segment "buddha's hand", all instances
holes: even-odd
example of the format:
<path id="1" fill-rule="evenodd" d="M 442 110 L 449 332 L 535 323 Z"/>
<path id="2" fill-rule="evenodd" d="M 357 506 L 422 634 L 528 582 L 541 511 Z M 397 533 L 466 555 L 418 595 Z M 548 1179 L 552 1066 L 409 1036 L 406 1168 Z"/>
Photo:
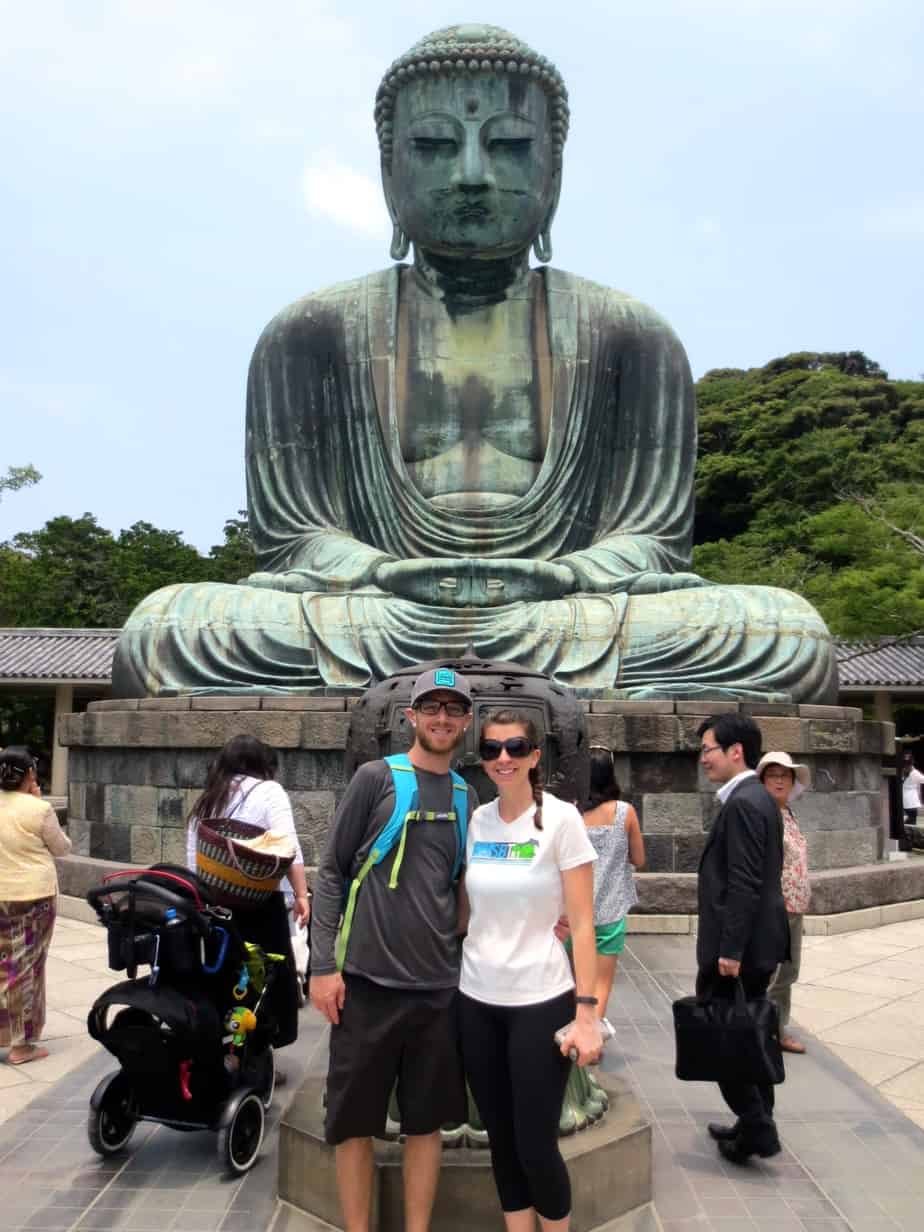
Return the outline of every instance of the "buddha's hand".
<path id="1" fill-rule="evenodd" d="M 255 587 L 295 593 L 300 593 L 317 589 L 317 580 L 313 575 L 294 570 L 277 573 L 257 572 L 251 574 L 239 584 Z"/>
<path id="2" fill-rule="evenodd" d="M 413 601 L 439 607 L 494 607 L 521 601 L 535 601 L 560 597 L 576 589 L 576 578 L 570 568 L 548 562 L 513 558 L 485 559 L 459 558 L 437 558 L 433 559 L 382 563 L 376 570 L 375 581 L 383 590 Z"/>
<path id="3" fill-rule="evenodd" d="M 681 572 L 670 574 L 665 574 L 653 572 L 641 572 L 634 577 L 627 589 L 629 594 L 657 594 L 675 590 L 707 587 L 715 584 L 690 572 Z"/>

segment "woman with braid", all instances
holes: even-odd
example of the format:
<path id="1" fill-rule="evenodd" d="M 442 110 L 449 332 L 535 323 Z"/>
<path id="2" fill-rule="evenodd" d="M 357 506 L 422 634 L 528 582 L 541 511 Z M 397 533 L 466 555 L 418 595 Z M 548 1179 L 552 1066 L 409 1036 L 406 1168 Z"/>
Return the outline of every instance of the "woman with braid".
<path id="1" fill-rule="evenodd" d="M 541 791 L 539 735 L 530 718 L 511 709 L 489 715 L 481 729 L 480 754 L 485 772 L 498 790 L 497 799 L 475 811 L 469 824 L 463 906 L 468 931 L 463 944 L 459 1005 L 462 1048 L 468 1082 L 490 1140 L 492 1168 L 508 1232 L 533 1232 L 537 1215 L 543 1232 L 568 1232 L 571 1203 L 570 1180 L 558 1147 L 558 1123 L 572 1054 L 581 1066 L 599 1057 L 602 1039 L 596 1016 L 593 905 L 593 864 L 596 856 L 577 808 Z M 563 945 L 553 931 L 561 914 L 569 916 L 574 956 L 574 976 Z M 559 1047 L 554 1037 L 562 1027 L 567 1029 Z"/>

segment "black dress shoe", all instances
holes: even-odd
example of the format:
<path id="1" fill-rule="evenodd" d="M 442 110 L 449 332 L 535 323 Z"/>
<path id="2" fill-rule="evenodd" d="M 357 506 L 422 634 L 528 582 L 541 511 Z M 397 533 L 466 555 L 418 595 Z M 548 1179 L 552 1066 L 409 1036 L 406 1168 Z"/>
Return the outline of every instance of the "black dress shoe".
<path id="1" fill-rule="evenodd" d="M 718 1140 L 718 1149 L 721 1156 L 729 1162 L 738 1165 L 745 1165 L 752 1155 L 756 1155 L 762 1158 L 768 1158 L 780 1153 L 782 1148 L 777 1135 L 773 1133 L 756 1140 L 750 1140 L 740 1134 L 731 1140 Z"/>
<path id="2" fill-rule="evenodd" d="M 716 1123 L 709 1123 L 707 1127 L 708 1132 L 712 1139 L 718 1142 L 734 1140 L 740 1132 L 738 1122 L 731 1126 L 727 1126 Z"/>

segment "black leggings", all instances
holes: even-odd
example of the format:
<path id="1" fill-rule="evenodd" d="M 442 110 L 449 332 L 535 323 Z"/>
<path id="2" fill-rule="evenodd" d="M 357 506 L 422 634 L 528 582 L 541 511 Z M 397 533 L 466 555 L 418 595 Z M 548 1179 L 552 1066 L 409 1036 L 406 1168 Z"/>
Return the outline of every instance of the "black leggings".
<path id="1" fill-rule="evenodd" d="M 490 1140 L 493 1173 L 502 1209 L 507 1213 L 532 1208 L 546 1220 L 564 1219 L 571 1209 L 571 1189 L 568 1173 L 558 1147 L 558 1126 L 571 1063 L 561 1054 L 553 1039 L 555 1031 L 573 1021 L 575 1014 L 574 992 L 570 991 L 551 1000 L 527 1006 L 506 1007 L 489 1005 L 459 994 L 459 1006 L 462 1048 L 467 1080 Z"/>

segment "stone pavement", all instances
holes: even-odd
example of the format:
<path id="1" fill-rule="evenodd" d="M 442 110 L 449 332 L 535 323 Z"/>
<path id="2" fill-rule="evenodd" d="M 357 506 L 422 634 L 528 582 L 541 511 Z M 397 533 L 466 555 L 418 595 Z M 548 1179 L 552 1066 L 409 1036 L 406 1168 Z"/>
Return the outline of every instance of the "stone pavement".
<path id="1" fill-rule="evenodd" d="M 777 1111 L 784 1153 L 739 1170 L 721 1161 L 705 1132 L 705 1121 L 726 1117 L 716 1088 L 674 1080 L 670 1000 L 691 990 L 694 964 L 691 937 L 632 936 L 622 964 L 609 1014 L 619 1033 L 605 1060 L 606 1068 L 622 1073 L 634 1084 L 653 1127 L 655 1208 L 646 1226 L 666 1232 L 907 1232 L 924 1226 L 924 968 L 924 920 L 844 935 L 806 938 L 803 981 L 794 992 L 795 1016 L 810 1050 L 807 1056 L 787 1058 L 788 1079 L 778 1091 Z M 301 1039 L 281 1056 L 292 1078 L 273 1103 L 262 1160 L 245 1179 L 223 1177 L 212 1133 L 181 1134 L 159 1126 L 140 1126 L 126 1155 L 103 1162 L 89 1149 L 84 1130 L 91 1091 L 116 1062 L 86 1036 L 85 1016 L 93 997 L 118 978 L 105 964 L 105 935 L 99 927 L 61 918 L 57 925 L 49 969 L 48 1060 L 16 1068 L 0 1064 L 0 1177 L 3 1181 L 3 1232 L 119 1229 L 128 1232 L 249 1232 L 280 1231 L 294 1214 L 275 1202 L 278 1109 L 326 1038 L 313 1011 L 303 1011 Z"/>

